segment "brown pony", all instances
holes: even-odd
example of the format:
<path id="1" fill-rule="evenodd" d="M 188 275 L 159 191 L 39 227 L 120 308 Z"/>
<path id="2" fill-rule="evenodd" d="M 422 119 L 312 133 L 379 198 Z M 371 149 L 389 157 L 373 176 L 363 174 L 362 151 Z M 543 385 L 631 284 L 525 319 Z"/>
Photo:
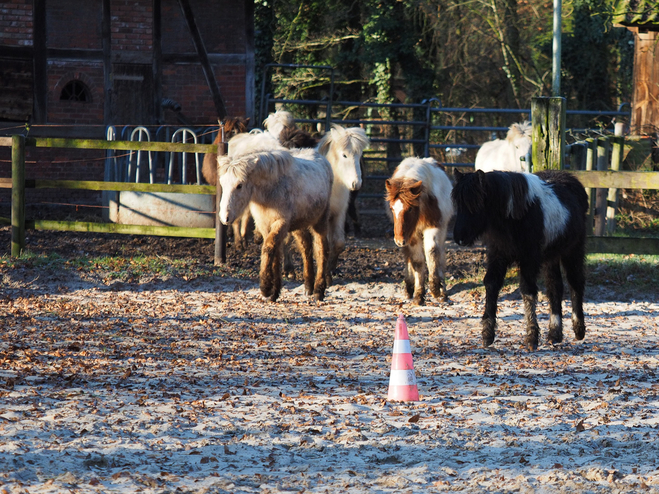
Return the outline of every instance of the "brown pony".
<path id="1" fill-rule="evenodd" d="M 223 133 L 225 142 L 237 134 L 244 133 L 248 131 L 249 118 L 235 117 L 227 117 L 223 122 L 218 121 L 220 128 L 212 144 L 218 144 L 222 141 Z M 249 230 L 253 229 L 253 222 L 247 211 L 245 217 L 240 218 L 232 224 L 234 242 L 234 246 L 239 249 L 244 250 L 247 248 L 247 235 Z M 204 156 L 201 173 L 204 179 L 208 184 L 216 186 L 217 182 L 217 173 L 218 155 L 215 153 L 208 153 Z"/>
<path id="2" fill-rule="evenodd" d="M 250 118 L 234 117 L 228 117 L 223 121 L 218 121 L 220 128 L 216 137 L 212 144 L 220 144 L 222 137 L 222 129 L 224 129 L 224 137 L 226 142 L 233 136 L 237 134 L 247 132 Z M 218 158 L 216 153 L 207 153 L 204 157 L 202 167 L 202 176 L 209 185 L 215 186 L 217 182 L 217 168 Z"/>
<path id="3" fill-rule="evenodd" d="M 399 164 L 391 178 L 386 181 L 386 199 L 390 208 L 394 225 L 394 239 L 396 244 L 403 249 L 406 262 L 405 271 L 405 285 L 408 298 L 413 299 L 415 304 L 422 306 L 425 302 L 425 279 L 428 271 L 431 292 L 436 299 L 442 301 L 447 300 L 444 278 L 446 265 L 445 246 L 448 224 L 453 214 L 453 206 L 451 200 L 451 183 L 446 174 L 432 158 L 407 158 Z"/>

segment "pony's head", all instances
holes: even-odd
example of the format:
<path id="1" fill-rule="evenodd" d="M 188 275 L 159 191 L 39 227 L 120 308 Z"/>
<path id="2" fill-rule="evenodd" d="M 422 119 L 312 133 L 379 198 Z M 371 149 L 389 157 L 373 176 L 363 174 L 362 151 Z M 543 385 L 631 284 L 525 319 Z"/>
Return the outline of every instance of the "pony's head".
<path id="1" fill-rule="evenodd" d="M 248 130 L 250 118 L 238 117 L 227 117 L 219 124 L 224 127 L 225 137 L 230 138 L 238 134 L 247 132 Z"/>
<path id="2" fill-rule="evenodd" d="M 420 215 L 420 206 L 421 196 L 424 190 L 423 181 L 407 178 L 393 178 L 385 180 L 386 194 L 386 198 L 393 216 L 394 228 L 394 241 L 400 248 L 408 244 L 416 228 Z"/>
<path id="3" fill-rule="evenodd" d="M 454 170 L 455 183 L 451 195 L 455 210 L 454 240 L 458 245 L 465 246 L 472 245 L 484 232 L 487 226 L 486 196 L 485 175 L 481 170 L 471 173 L 462 174 L 459 170 Z"/>
<path id="4" fill-rule="evenodd" d="M 232 223 L 241 216 L 254 195 L 259 193 L 267 195 L 269 190 L 278 187 L 281 177 L 288 174 L 294 159 L 286 149 L 281 148 L 269 151 L 260 151 L 242 155 L 238 157 L 224 156 L 218 157 L 219 169 L 219 182 L 222 192 L 220 201 L 219 218 L 222 223 L 227 225 Z"/>
<path id="5" fill-rule="evenodd" d="M 335 181 L 340 181 L 350 190 L 354 191 L 360 189 L 362 184 L 362 175 L 361 160 L 363 152 L 369 145 L 370 141 L 364 130 L 358 127 L 346 128 L 333 124 L 331 130 L 325 134 L 318 144 L 318 150 L 321 154 L 325 155 L 331 164 L 334 173 Z"/>
<path id="6" fill-rule="evenodd" d="M 532 127 L 531 122 L 527 121 L 520 123 L 515 123 L 510 126 L 507 134 L 506 139 L 510 146 L 514 155 L 514 163 L 519 164 L 521 170 L 525 172 L 529 172 L 531 163 L 532 137 Z"/>
<path id="7" fill-rule="evenodd" d="M 274 113 L 272 113 L 264 120 L 263 124 L 267 131 L 275 137 L 275 139 L 279 139 L 280 134 L 284 128 L 293 128 L 296 126 L 292 113 L 282 110 L 278 110 Z"/>

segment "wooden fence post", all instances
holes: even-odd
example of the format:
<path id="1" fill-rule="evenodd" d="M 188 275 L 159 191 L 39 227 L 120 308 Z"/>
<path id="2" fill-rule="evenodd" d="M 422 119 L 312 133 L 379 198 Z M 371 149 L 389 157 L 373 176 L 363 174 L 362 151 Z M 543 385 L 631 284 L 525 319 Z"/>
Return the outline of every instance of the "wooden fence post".
<path id="1" fill-rule="evenodd" d="M 621 163 L 623 159 L 624 145 L 623 129 L 624 123 L 615 123 L 615 136 L 612 141 L 611 162 L 611 171 L 620 171 Z M 608 235 L 612 235 L 615 231 L 616 225 L 615 215 L 617 211 L 618 203 L 618 189 L 612 187 L 608 192 L 607 202 L 606 225 L 606 230 Z"/>
<path id="2" fill-rule="evenodd" d="M 587 138 L 586 162 L 585 171 L 593 171 L 596 167 L 597 138 Z M 589 207 L 588 212 L 588 221 L 587 230 L 589 234 L 592 234 L 594 223 L 594 204 L 593 189 L 589 187 L 586 190 L 588 198 L 588 203 Z"/>
<path id="3" fill-rule="evenodd" d="M 12 185 L 11 226 L 11 256 L 16 257 L 20 256 L 25 247 L 25 137 L 21 135 L 14 135 L 12 138 Z"/>
<path id="4" fill-rule="evenodd" d="M 606 227 L 606 214 L 608 189 L 597 188 L 595 196 L 595 217 L 594 236 L 604 236 Z M 610 142 L 608 138 L 597 139 L 597 171 L 606 171 L 608 168 L 610 146 Z"/>
<path id="5" fill-rule="evenodd" d="M 220 222 L 219 217 L 219 213 L 221 197 L 221 187 L 219 181 L 220 179 L 219 160 L 216 166 L 217 166 L 215 204 L 215 239 L 214 262 L 215 266 L 226 263 L 226 237 L 227 227 Z M 224 132 L 224 127 L 220 125 L 221 138 L 218 144 L 217 157 L 226 154 L 226 148 Z"/>
<path id="6" fill-rule="evenodd" d="M 546 169 L 559 170 L 564 169 L 565 136 L 565 99 L 561 97 L 539 97 L 532 99 L 531 111 L 533 131 L 532 140 L 532 155 L 533 171 L 548 170 Z"/>

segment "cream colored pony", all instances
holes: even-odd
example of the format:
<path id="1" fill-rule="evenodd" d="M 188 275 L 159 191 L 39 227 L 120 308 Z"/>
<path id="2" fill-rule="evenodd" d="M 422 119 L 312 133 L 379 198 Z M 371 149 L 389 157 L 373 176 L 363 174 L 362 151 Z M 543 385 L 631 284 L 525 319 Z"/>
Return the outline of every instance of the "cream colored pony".
<path id="1" fill-rule="evenodd" d="M 293 233 L 303 258 L 304 283 L 307 295 L 312 295 L 319 301 L 324 298 L 326 287 L 326 274 L 328 254 L 328 232 L 330 209 L 330 198 L 333 180 L 332 170 L 328 161 L 313 149 L 286 150 L 269 132 L 240 134 L 229 140 L 229 154 L 218 158 L 220 167 L 219 180 L 222 190 L 219 218 L 223 224 L 231 224 L 249 209 L 257 230 L 263 237 L 260 272 L 260 283 L 261 295 L 275 302 L 280 295 L 282 284 L 281 266 L 284 240 L 289 232 Z M 314 258 L 317 266 L 314 271 Z"/>

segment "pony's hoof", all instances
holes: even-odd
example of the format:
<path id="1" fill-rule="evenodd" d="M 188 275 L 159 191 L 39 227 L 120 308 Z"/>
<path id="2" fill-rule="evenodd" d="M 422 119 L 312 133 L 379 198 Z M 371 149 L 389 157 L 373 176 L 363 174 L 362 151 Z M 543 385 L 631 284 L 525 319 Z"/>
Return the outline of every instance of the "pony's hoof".
<path id="1" fill-rule="evenodd" d="M 586 331 L 585 325 L 583 321 L 574 321 L 573 324 L 573 330 L 575 335 L 575 339 L 580 341 L 580 340 L 584 340 Z"/>
<path id="2" fill-rule="evenodd" d="M 415 296 L 413 300 L 413 303 L 418 306 L 424 306 L 425 304 L 425 296 L 421 295 L 419 296 Z"/>
<path id="3" fill-rule="evenodd" d="M 536 336 L 527 336 L 525 340 L 525 345 L 527 349 L 527 350 L 532 352 L 537 350 L 538 346 L 538 337 Z"/>
<path id="4" fill-rule="evenodd" d="M 563 340 L 563 336 L 562 332 L 554 331 L 550 331 L 547 338 L 548 343 L 552 344 L 552 345 L 561 343 Z"/>
<path id="5" fill-rule="evenodd" d="M 490 319 L 482 319 L 481 323 L 482 325 L 482 335 L 483 347 L 488 347 L 494 342 L 495 338 L 495 331 L 496 323 Z"/>
<path id="6" fill-rule="evenodd" d="M 323 292 L 315 292 L 313 295 L 315 300 L 319 302 L 322 302 L 324 299 L 325 293 Z"/>

